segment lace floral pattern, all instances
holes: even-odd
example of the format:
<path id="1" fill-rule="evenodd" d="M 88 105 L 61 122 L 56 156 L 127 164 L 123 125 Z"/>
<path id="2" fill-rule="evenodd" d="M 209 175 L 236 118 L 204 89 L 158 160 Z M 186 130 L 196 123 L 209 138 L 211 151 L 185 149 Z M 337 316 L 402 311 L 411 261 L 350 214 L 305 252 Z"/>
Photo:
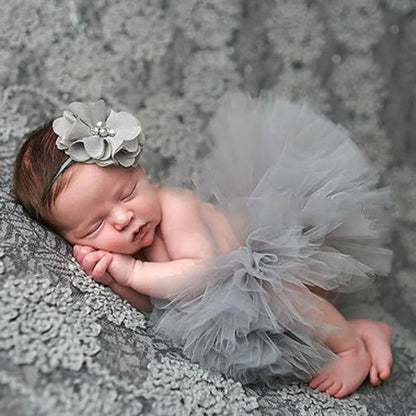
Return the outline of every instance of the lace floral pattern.
<path id="1" fill-rule="evenodd" d="M 0 173 L 0 413 L 44 415 L 102 414 L 121 415 L 266 415 L 415 414 L 416 382 L 415 297 L 416 190 L 414 92 L 416 57 L 416 3 L 412 0 L 367 0 L 363 2 L 289 0 L 246 1 L 242 0 L 120 1 L 99 0 L 92 3 L 79 0 L 68 1 L 19 0 L 4 3 L 0 15 Z M 355 394 L 341 401 L 313 391 L 301 383 L 245 386 L 188 362 L 174 346 L 148 335 L 145 316 L 110 291 L 87 278 L 71 257 L 71 247 L 55 234 L 28 218 L 10 195 L 10 175 L 14 155 L 25 134 L 44 121 L 59 114 L 72 100 L 93 101 L 103 97 L 110 107 L 130 111 L 141 120 L 147 140 L 143 153 L 144 166 L 153 179 L 191 177 L 206 149 L 204 130 L 223 93 L 242 89 L 256 95 L 265 88 L 296 101 L 307 101 L 352 131 L 355 141 L 384 173 L 384 182 L 391 183 L 397 206 L 394 270 L 391 277 L 378 283 L 376 289 L 356 295 L 357 306 L 349 315 L 384 320 L 393 327 L 395 363 L 391 379 L 376 389 L 365 383 Z"/>

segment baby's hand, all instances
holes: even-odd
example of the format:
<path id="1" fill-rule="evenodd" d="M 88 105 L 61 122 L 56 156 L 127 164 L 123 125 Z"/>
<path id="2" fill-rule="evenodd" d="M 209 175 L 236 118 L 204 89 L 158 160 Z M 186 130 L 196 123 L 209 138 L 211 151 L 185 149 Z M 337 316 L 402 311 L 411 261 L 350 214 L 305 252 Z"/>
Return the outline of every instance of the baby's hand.
<path id="1" fill-rule="evenodd" d="M 134 258 L 130 255 L 116 253 L 112 253 L 112 259 L 111 263 L 108 268 L 108 273 L 110 273 L 112 277 L 115 281 L 121 285 L 126 286 L 131 286 L 131 279 L 134 279 L 134 268 L 137 263 L 142 261 Z"/>
<path id="2" fill-rule="evenodd" d="M 74 256 L 84 271 L 98 282 L 108 286 L 114 283 L 114 279 L 107 271 L 113 259 L 113 255 L 107 251 L 101 250 L 97 250 L 91 247 L 76 244 L 73 248 Z"/>

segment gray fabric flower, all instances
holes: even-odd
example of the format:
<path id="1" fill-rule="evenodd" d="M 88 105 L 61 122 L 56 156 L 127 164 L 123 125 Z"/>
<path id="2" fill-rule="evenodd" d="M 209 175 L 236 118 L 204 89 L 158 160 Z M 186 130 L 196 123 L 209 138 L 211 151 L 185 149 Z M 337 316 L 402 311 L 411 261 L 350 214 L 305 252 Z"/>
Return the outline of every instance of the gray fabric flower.
<path id="1" fill-rule="evenodd" d="M 129 113 L 124 111 L 118 112 L 107 110 L 104 100 L 100 100 L 94 103 L 72 102 L 63 113 L 62 117 L 57 118 L 53 123 L 53 130 L 59 136 L 56 142 L 58 149 L 62 150 L 75 161 L 87 163 L 95 163 L 101 166 L 106 166 L 114 164 L 126 167 L 137 166 L 144 141 L 144 136 L 139 120 Z"/>

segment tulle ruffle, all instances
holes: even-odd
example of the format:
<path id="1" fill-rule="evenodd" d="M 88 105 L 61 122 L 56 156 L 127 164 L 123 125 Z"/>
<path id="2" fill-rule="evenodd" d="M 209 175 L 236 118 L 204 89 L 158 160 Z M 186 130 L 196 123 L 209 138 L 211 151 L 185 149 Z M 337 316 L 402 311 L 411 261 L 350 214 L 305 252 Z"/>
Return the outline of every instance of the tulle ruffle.
<path id="1" fill-rule="evenodd" d="M 345 130 L 313 112 L 308 107 L 277 100 L 269 95 L 254 101 L 241 94 L 226 99 L 211 123 L 210 132 L 213 145 L 210 158 L 206 161 L 196 182 L 199 196 L 216 200 L 220 209 L 227 215 L 242 246 L 211 260 L 206 272 L 195 280 L 195 287 L 170 302 L 153 299 L 155 308 L 151 317 L 153 331 L 170 339 L 182 347 L 187 356 L 205 368 L 214 368 L 245 383 L 274 376 L 308 379 L 335 355 L 316 337 L 316 329 L 323 329 L 319 310 L 320 298 L 310 290 L 316 287 L 326 291 L 349 292 L 363 287 L 377 274 L 387 275 L 390 271 L 391 251 L 385 247 L 390 236 L 390 194 L 387 188 L 377 189 L 378 177 Z M 237 216 L 245 221 L 232 221 Z"/>

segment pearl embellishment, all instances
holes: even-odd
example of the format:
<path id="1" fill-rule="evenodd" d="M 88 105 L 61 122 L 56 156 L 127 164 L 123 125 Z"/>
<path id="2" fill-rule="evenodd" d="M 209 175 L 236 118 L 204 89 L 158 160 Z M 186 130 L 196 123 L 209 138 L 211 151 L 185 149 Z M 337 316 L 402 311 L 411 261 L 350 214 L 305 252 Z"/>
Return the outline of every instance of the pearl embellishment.
<path id="1" fill-rule="evenodd" d="M 108 137 L 106 136 L 114 137 L 115 135 L 115 131 L 111 128 L 107 128 L 106 123 L 102 121 L 98 121 L 94 127 L 91 130 L 92 135 L 98 135 L 101 137 Z"/>

